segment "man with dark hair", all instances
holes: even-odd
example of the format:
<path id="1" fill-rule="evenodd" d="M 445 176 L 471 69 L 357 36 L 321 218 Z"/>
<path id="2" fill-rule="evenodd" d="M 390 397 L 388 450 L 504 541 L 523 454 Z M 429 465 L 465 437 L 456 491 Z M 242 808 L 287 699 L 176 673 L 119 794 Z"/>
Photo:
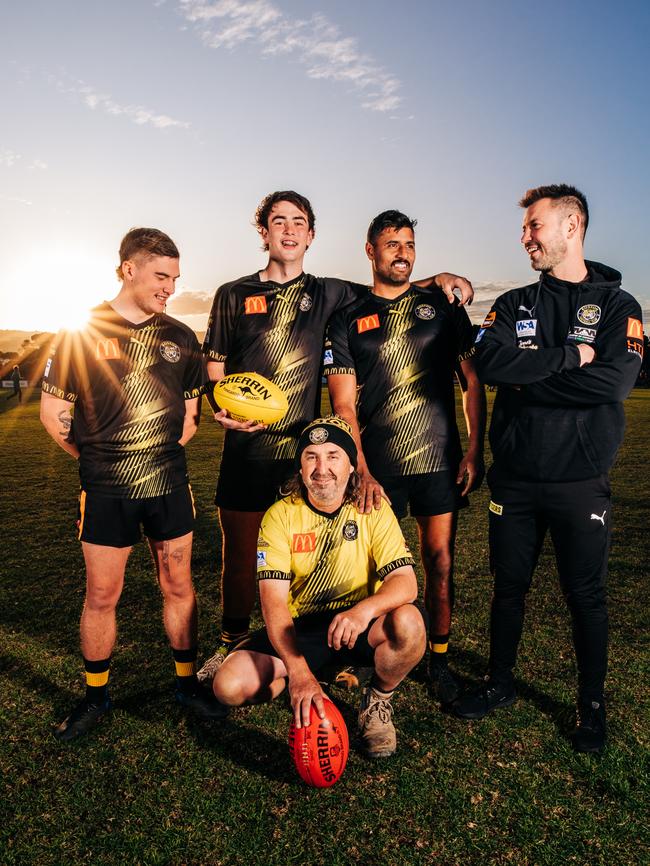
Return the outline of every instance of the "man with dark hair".
<path id="1" fill-rule="evenodd" d="M 481 483 L 483 472 L 482 454 L 485 425 L 485 397 L 473 367 L 473 330 L 466 312 L 456 304 L 450 307 L 438 294 L 427 292 L 409 282 L 415 258 L 414 220 L 393 209 L 377 216 L 368 227 L 366 252 L 372 264 L 373 282 L 370 292 L 335 315 L 329 324 L 324 367 L 334 410 L 351 424 L 359 452 L 362 504 L 369 511 L 385 494 L 399 520 L 406 516 L 409 507 L 418 524 L 421 554 L 426 578 L 424 599 L 429 619 L 429 673 L 432 689 L 444 707 L 458 698 L 458 686 L 447 664 L 453 601 L 453 559 L 458 509 L 467 504 L 467 494 Z M 469 440 L 468 452 L 463 457 L 455 413 L 454 371 L 461 385 Z"/>
<path id="2" fill-rule="evenodd" d="M 188 327 L 164 314 L 179 274 L 178 250 L 169 237 L 156 229 L 134 229 L 123 239 L 118 274 L 122 285 L 116 297 L 94 309 L 87 327 L 82 332 L 61 332 L 55 354 L 47 362 L 42 385 L 41 420 L 53 440 L 79 462 L 81 489 L 78 526 L 87 572 L 87 588 L 80 629 L 86 676 L 86 696 L 54 732 L 59 741 L 69 741 L 89 731 L 112 709 L 108 689 L 110 659 L 116 637 L 116 607 L 121 593 L 128 556 L 143 527 L 151 548 L 164 601 L 164 623 L 175 661 L 177 702 L 204 719 L 222 718 L 224 711 L 211 694 L 200 689 L 195 672 L 197 649 L 197 608 L 190 572 L 194 510 L 183 448 L 197 429 L 204 376 L 202 359 L 195 335 Z"/>
<path id="3" fill-rule="evenodd" d="M 373 678 L 362 696 L 358 724 L 365 753 L 371 758 L 387 757 L 397 750 L 391 700 L 394 690 L 422 657 L 425 646 L 425 629 L 421 612 L 412 604 L 418 592 L 413 562 L 396 520 L 386 504 L 360 515 L 356 507 L 356 447 L 348 423 L 335 416 L 316 419 L 301 432 L 295 458 L 298 470 L 289 485 L 289 495 L 271 506 L 263 517 L 257 549 L 257 569 L 265 628 L 253 633 L 230 653 L 215 675 L 212 689 L 219 700 L 230 706 L 270 701 L 283 691 L 287 679 L 296 726 L 309 725 L 311 703 L 323 719 L 323 692 L 315 674 L 331 660 L 362 662 L 374 666 Z"/>
<path id="4" fill-rule="evenodd" d="M 269 258 L 265 269 L 222 286 L 215 295 L 203 347 L 208 359 L 208 376 L 213 383 L 230 373 L 254 371 L 268 377 L 286 393 L 290 409 L 283 420 L 268 427 L 234 420 L 223 410 L 214 417 L 227 429 L 216 495 L 223 538 L 222 629 L 218 649 L 199 672 L 199 679 L 210 679 L 230 648 L 246 636 L 255 599 L 255 559 L 257 535 L 263 514 L 276 498 L 279 487 L 291 471 L 296 442 L 303 426 L 320 413 L 322 347 L 326 324 L 333 312 L 366 292 L 368 288 L 335 279 L 314 277 L 303 272 L 304 255 L 314 239 L 314 214 L 308 200 L 294 191 L 278 191 L 266 197 L 257 210 L 256 224 Z M 436 284 L 430 293 L 438 297 L 437 285 L 453 300 L 453 287 L 459 287 L 468 300 L 472 294 L 470 283 L 451 274 L 439 274 L 422 285 Z"/>
<path id="5" fill-rule="evenodd" d="M 608 623 L 605 583 L 611 527 L 609 472 L 624 433 L 623 401 L 634 385 L 644 349 L 640 304 L 621 288 L 621 274 L 610 267 L 584 259 L 583 242 L 588 212 L 585 196 L 574 188 L 558 184 L 529 191 L 521 202 L 525 210 L 521 241 L 541 279 L 535 284 L 508 292 L 497 300 L 478 334 L 476 365 L 481 381 L 499 386 L 491 421 L 490 438 L 494 461 L 487 476 L 493 498 L 489 506 L 491 564 L 494 576 L 488 680 L 480 690 L 457 701 L 455 712 L 463 718 L 478 719 L 495 709 L 512 704 L 516 698 L 513 673 L 524 619 L 524 604 L 546 531 L 551 531 L 561 586 L 571 614 L 578 675 L 577 723 L 571 739 L 574 749 L 583 752 L 601 752 L 606 740 L 604 689 L 607 663 Z"/>

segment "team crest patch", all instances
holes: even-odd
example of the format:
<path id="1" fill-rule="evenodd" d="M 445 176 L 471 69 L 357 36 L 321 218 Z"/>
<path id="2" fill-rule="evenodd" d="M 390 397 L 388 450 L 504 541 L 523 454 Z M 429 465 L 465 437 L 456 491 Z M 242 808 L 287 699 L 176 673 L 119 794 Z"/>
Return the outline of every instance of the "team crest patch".
<path id="1" fill-rule="evenodd" d="M 414 312 L 417 317 L 423 320 L 430 320 L 434 318 L 436 314 L 435 308 L 428 304 L 421 304 L 416 307 Z"/>
<path id="2" fill-rule="evenodd" d="M 181 355 L 180 347 L 175 343 L 171 341 L 163 341 L 160 345 L 160 354 L 165 360 L 171 363 L 176 363 L 180 361 Z"/>
<path id="3" fill-rule="evenodd" d="M 312 297 L 306 293 L 302 295 L 299 305 L 299 308 L 301 311 L 306 312 L 311 309 L 313 302 Z"/>
<path id="4" fill-rule="evenodd" d="M 592 304 L 588 304 L 581 306 L 577 313 L 577 318 L 580 323 L 587 326 L 591 326 L 596 324 L 600 321 L 601 315 L 601 309 L 598 305 Z"/>
<path id="5" fill-rule="evenodd" d="M 323 427 L 317 427 L 310 431 L 309 435 L 309 439 L 312 444 L 320 444 L 324 442 L 328 439 L 329 435 L 328 430 Z"/>
<path id="6" fill-rule="evenodd" d="M 353 541 L 357 539 L 359 531 L 356 521 L 350 520 L 345 523 L 343 527 L 342 533 L 344 538 L 349 541 Z"/>
<path id="7" fill-rule="evenodd" d="M 498 504 L 491 500 L 489 504 L 489 510 L 496 515 L 501 516 L 503 513 L 503 505 Z"/>

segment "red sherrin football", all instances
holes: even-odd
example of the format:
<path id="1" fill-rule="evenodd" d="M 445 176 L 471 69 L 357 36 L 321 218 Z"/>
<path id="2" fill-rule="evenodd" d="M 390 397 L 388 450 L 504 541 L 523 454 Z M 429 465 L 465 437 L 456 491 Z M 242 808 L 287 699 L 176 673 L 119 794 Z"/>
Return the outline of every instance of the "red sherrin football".
<path id="1" fill-rule="evenodd" d="M 311 706 L 309 726 L 297 728 L 292 718 L 289 733 L 289 743 L 290 753 L 300 777 L 309 785 L 320 788 L 332 786 L 341 776 L 346 765 L 349 749 L 349 739 L 346 725 L 337 707 L 330 700 L 324 699 L 325 719 L 320 719 L 313 704 Z"/>

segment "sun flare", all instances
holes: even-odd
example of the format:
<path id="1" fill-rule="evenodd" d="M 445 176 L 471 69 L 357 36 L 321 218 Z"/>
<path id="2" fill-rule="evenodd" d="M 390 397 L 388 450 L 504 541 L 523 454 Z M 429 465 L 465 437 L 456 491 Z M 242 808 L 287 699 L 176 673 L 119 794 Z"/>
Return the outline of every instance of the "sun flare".
<path id="1" fill-rule="evenodd" d="M 109 299 L 117 293 L 119 286 L 114 275 L 115 263 L 107 259 L 56 247 L 49 249 L 38 248 L 32 258 L 22 257 L 10 275 L 7 284 L 9 288 L 0 302 L 2 327 L 10 327 L 14 329 L 55 332 L 62 328 L 74 330 L 82 328 L 89 318 L 90 309 L 105 299 Z"/>

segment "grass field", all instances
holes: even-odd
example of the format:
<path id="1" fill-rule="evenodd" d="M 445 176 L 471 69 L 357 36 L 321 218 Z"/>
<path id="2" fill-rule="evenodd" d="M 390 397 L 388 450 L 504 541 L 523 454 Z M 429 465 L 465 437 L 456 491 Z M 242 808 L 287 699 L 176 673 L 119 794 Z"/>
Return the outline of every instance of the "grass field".
<path id="1" fill-rule="evenodd" d="M 613 476 L 615 528 L 610 567 L 611 652 L 608 685 L 609 746 L 602 758 L 573 754 L 565 737 L 573 722 L 575 672 L 567 614 L 554 573 L 552 552 L 546 547 L 531 594 L 518 669 L 519 703 L 480 722 L 467 723 L 441 713 L 426 693 L 422 664 L 402 687 L 395 703 L 400 749 L 396 758 L 371 764 L 353 749 L 343 780 L 326 792 L 309 789 L 299 781 L 289 762 L 286 738 L 289 718 L 286 702 L 235 711 L 227 721 L 210 727 L 186 720 L 173 701 L 171 657 L 162 627 L 160 597 L 143 544 L 133 553 L 119 612 L 120 631 L 112 671 L 113 717 L 86 740 L 63 747 L 50 734 L 82 692 L 77 626 L 84 593 L 82 557 L 74 533 L 77 466 L 48 439 L 39 423 L 37 394 L 19 408 L 0 399 L 0 438 L 2 458 L 2 578 L 0 588 L 0 775 L 0 864 L 71 864 L 245 864 L 249 866 L 373 864 L 638 864 L 650 862 L 648 826 L 648 558 L 650 481 L 647 468 L 650 391 L 636 390 L 628 401 L 628 435 Z M 487 566 L 487 491 L 484 486 L 461 516 L 456 570 L 457 598 L 452 662 L 468 683 L 484 674 L 491 583 Z M 190 470 L 199 513 L 194 559 L 203 652 L 212 650 L 218 617 L 218 541 L 212 497 L 219 459 L 218 432 L 207 418 L 189 449 Z M 353 728 L 357 696 L 335 689 L 332 693 Z M 413 543 L 413 525 L 404 526 Z"/>

